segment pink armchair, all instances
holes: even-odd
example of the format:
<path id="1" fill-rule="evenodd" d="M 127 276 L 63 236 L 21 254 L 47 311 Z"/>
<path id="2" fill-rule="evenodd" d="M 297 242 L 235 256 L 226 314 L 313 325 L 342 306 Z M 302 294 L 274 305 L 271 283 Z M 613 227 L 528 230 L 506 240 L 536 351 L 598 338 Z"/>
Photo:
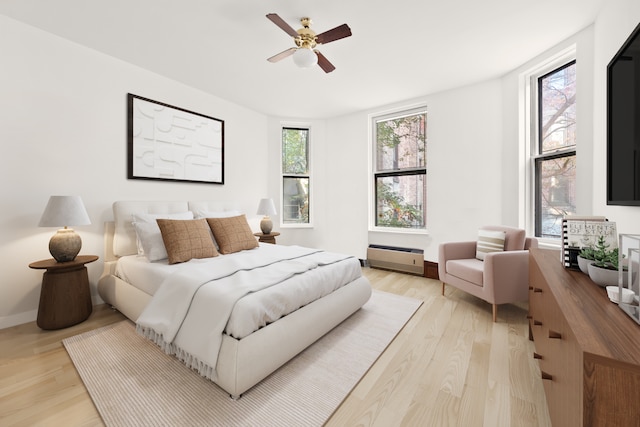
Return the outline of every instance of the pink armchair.
<path id="1" fill-rule="evenodd" d="M 487 253 L 483 261 L 476 258 L 476 241 L 442 243 L 439 247 L 438 271 L 439 277 L 442 282 L 442 296 L 445 291 L 445 283 L 471 294 L 488 302 L 493 305 L 493 322 L 497 321 L 497 305 L 528 300 L 528 249 L 537 247 L 539 242 L 534 238 L 525 237 L 525 230 L 503 226 L 483 226 L 482 230 L 499 231 L 505 231 L 504 251 Z"/>

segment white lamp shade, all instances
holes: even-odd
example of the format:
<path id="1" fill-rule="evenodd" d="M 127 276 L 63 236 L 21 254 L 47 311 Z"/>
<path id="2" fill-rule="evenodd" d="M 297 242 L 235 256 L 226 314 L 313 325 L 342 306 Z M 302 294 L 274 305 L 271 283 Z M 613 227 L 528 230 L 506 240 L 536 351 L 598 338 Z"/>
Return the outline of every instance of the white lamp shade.
<path id="1" fill-rule="evenodd" d="M 61 227 L 81 225 L 90 225 L 91 223 L 88 215 L 80 196 L 51 196 L 47 204 L 39 223 L 39 227 Z"/>
<path id="2" fill-rule="evenodd" d="M 296 65 L 301 68 L 308 68 L 313 66 L 317 64 L 318 60 L 317 54 L 310 49 L 301 47 L 296 50 L 293 55 L 293 60 Z"/>
<path id="3" fill-rule="evenodd" d="M 259 215 L 263 215 L 267 216 L 276 215 L 277 213 L 273 200 L 265 198 L 266 199 L 261 199 L 258 207 L 257 214 Z"/>

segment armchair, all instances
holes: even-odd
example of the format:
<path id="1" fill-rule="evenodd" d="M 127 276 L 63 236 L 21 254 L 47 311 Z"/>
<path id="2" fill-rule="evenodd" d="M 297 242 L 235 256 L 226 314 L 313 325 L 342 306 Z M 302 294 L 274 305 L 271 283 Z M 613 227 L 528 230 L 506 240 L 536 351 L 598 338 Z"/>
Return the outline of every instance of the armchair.
<path id="1" fill-rule="evenodd" d="M 525 237 L 525 230 L 506 226 L 485 226 L 481 229 L 493 232 L 504 232 L 504 250 L 495 251 L 484 254 L 484 261 L 477 257 L 477 241 L 455 242 L 443 243 L 439 245 L 438 275 L 442 283 L 442 295 L 444 295 L 446 283 L 484 300 L 493 305 L 493 322 L 497 321 L 497 308 L 499 304 L 527 301 L 529 293 L 528 286 L 528 249 L 538 247 L 537 239 Z"/>

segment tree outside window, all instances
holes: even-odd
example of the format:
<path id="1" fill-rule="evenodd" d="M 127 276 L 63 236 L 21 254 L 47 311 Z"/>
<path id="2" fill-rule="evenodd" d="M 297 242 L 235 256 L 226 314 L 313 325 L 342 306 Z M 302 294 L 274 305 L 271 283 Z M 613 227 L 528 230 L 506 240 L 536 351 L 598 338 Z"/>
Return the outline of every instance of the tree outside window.
<path id="1" fill-rule="evenodd" d="M 375 226 L 380 227 L 411 229 L 424 229 L 426 225 L 426 111 L 422 110 L 399 115 L 374 119 L 374 136 L 375 164 L 374 179 L 376 199 L 375 208 Z"/>

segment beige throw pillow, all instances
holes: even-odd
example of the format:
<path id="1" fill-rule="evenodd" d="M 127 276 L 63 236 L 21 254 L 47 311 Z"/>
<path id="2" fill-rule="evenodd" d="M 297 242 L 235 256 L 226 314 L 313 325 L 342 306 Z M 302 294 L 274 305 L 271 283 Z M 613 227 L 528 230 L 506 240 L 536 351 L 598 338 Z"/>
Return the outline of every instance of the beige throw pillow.
<path id="1" fill-rule="evenodd" d="M 493 231 L 480 229 L 478 232 L 478 236 L 476 250 L 476 258 L 480 260 L 484 260 L 487 253 L 504 251 L 505 238 L 506 234 L 504 231 Z"/>
<path id="2" fill-rule="evenodd" d="M 214 245 L 208 225 L 204 219 L 190 220 L 181 220 L 157 219 L 157 221 L 168 256 L 169 264 L 173 264 L 188 261 L 195 258 L 206 258 L 218 256 L 219 254 Z"/>
<path id="3" fill-rule="evenodd" d="M 212 231 L 219 248 L 220 253 L 224 254 L 228 254 L 258 247 L 258 243 L 246 219 L 244 214 L 239 216 L 224 218 L 208 218 L 206 219 Z"/>

